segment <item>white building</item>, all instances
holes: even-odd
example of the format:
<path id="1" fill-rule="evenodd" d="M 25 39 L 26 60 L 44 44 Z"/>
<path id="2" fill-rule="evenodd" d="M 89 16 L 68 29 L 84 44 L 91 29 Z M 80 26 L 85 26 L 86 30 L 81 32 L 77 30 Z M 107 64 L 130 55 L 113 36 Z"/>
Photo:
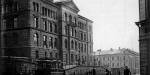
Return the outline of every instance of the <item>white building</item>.
<path id="1" fill-rule="evenodd" d="M 106 67 L 110 69 L 123 68 L 126 66 L 128 66 L 128 69 L 129 67 L 132 73 L 139 72 L 140 65 L 139 61 L 140 63 L 139 58 L 139 53 L 136 52 L 129 49 L 121 48 L 123 49 L 118 48 L 120 49 L 114 49 L 99 51 L 97 51 L 95 55 L 96 63 L 97 66 L 102 66 Z"/>

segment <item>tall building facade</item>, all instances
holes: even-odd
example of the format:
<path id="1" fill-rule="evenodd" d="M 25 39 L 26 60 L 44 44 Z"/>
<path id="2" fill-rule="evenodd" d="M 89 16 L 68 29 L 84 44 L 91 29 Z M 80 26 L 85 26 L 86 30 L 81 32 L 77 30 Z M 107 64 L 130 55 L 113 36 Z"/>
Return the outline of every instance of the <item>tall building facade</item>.
<path id="1" fill-rule="evenodd" d="M 141 73 L 140 72 L 140 66 L 139 53 L 136 52 L 129 49 L 121 48 L 123 49 L 118 48 L 120 49 L 116 49 L 104 50 L 100 52 L 97 52 L 96 55 L 96 61 L 97 61 L 96 65 L 103 66 L 110 69 L 111 70 L 116 69 L 120 69 L 125 67 L 126 65 L 130 70 L 132 74 L 138 73 L 137 74 Z"/>
<path id="2" fill-rule="evenodd" d="M 63 66 L 70 65 L 91 65 L 90 61 L 92 58 L 93 46 L 93 42 L 92 21 L 78 14 L 79 10 L 75 3 L 71 0 L 66 0 L 54 2 L 53 0 L 0 0 L 2 1 L 1 10 L 2 8 L 1 15 L 1 30 L 2 35 L 1 35 L 4 39 L 2 43 L 3 45 L 1 49 L 0 49 L 3 53 L 3 56 L 20 57 L 27 57 L 33 60 L 46 58 L 51 59 L 60 59 L 63 64 Z"/>
<path id="3" fill-rule="evenodd" d="M 150 61 L 149 56 L 150 58 L 150 51 L 149 53 L 150 49 L 150 45 L 149 47 L 150 41 L 150 36 L 149 38 L 150 34 L 149 35 L 150 31 L 150 1 L 148 0 L 139 0 L 139 13 L 140 19 L 139 17 L 139 22 L 136 22 L 136 23 L 139 28 L 139 38 L 140 52 L 140 63 L 141 75 L 150 75 Z"/>

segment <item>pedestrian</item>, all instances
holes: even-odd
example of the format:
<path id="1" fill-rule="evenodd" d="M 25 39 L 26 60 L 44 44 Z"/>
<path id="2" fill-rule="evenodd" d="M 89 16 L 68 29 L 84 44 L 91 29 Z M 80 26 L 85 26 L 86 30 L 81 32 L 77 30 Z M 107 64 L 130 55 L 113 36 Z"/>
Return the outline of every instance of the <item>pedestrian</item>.
<path id="1" fill-rule="evenodd" d="M 120 75 L 120 71 L 118 71 L 118 75 Z"/>
<path id="2" fill-rule="evenodd" d="M 96 73 L 95 69 L 92 70 L 93 74 L 94 75 L 96 75 Z"/>
<path id="3" fill-rule="evenodd" d="M 125 65 L 124 74 L 125 75 L 131 75 L 131 73 L 128 67 L 126 66 Z"/>
<path id="4" fill-rule="evenodd" d="M 111 73 L 107 68 L 106 71 L 106 75 L 111 75 Z"/>

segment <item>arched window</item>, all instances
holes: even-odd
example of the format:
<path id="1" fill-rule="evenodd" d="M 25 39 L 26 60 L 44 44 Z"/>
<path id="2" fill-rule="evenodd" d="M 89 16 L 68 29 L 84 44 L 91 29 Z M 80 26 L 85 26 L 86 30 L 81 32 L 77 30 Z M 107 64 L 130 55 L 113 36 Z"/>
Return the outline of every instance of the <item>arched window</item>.
<path id="1" fill-rule="evenodd" d="M 49 45 L 50 49 L 53 48 L 53 37 L 49 37 Z"/>
<path id="2" fill-rule="evenodd" d="M 67 21 L 67 13 L 65 13 L 64 16 L 64 20 Z"/>
<path id="3" fill-rule="evenodd" d="M 77 41 L 75 41 L 75 49 L 77 49 Z"/>
<path id="4" fill-rule="evenodd" d="M 74 36 L 74 29 L 72 27 L 72 36 Z"/>
<path id="5" fill-rule="evenodd" d="M 44 30 L 47 30 L 47 21 L 43 19 L 43 24 L 44 28 L 43 26 Z"/>
<path id="6" fill-rule="evenodd" d="M 77 19 L 75 17 L 74 19 L 75 21 L 75 25 L 77 23 Z"/>
<path id="7" fill-rule="evenodd" d="M 86 42 L 86 34 L 84 34 L 84 39 Z"/>
<path id="8" fill-rule="evenodd" d="M 54 32 L 57 33 L 57 26 L 55 22 L 54 25 L 55 27 Z"/>
<path id="9" fill-rule="evenodd" d="M 75 28 L 75 37 L 77 37 L 77 32 Z"/>
<path id="10" fill-rule="evenodd" d="M 74 49 L 74 41 L 72 39 L 71 44 L 71 48 Z"/>
<path id="11" fill-rule="evenodd" d="M 86 43 L 84 46 L 84 51 L 86 54 Z"/>
<path id="12" fill-rule="evenodd" d="M 51 22 L 49 22 L 50 28 L 50 32 L 54 31 L 53 30 L 53 25 L 52 27 L 53 23 Z"/>
<path id="13" fill-rule="evenodd" d="M 81 43 L 81 52 L 83 52 L 83 43 Z"/>
<path id="14" fill-rule="evenodd" d="M 46 47 L 47 49 L 47 36 L 43 35 L 43 47 Z"/>
<path id="15" fill-rule="evenodd" d="M 69 47 L 67 46 L 68 44 L 68 42 L 66 38 L 65 41 L 65 48 Z"/>
<path id="16" fill-rule="evenodd" d="M 36 32 L 33 37 L 33 39 L 36 45 L 38 46 L 38 34 Z"/>
<path id="17" fill-rule="evenodd" d="M 55 38 L 54 45 L 55 48 L 57 48 L 57 38 Z"/>
<path id="18" fill-rule="evenodd" d="M 69 22 L 72 22 L 72 17 L 73 16 L 69 15 Z"/>

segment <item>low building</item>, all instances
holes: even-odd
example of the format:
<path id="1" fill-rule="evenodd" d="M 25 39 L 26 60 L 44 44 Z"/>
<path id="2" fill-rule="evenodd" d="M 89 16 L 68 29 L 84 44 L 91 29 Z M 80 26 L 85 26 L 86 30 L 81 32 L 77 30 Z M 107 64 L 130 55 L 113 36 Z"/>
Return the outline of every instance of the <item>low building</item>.
<path id="1" fill-rule="evenodd" d="M 136 73 L 139 72 L 140 66 L 139 53 L 136 52 L 129 49 L 124 48 L 120 49 L 121 48 L 117 49 L 114 49 L 106 50 L 98 52 L 96 52 L 95 57 L 96 61 L 96 65 L 101 66 L 107 67 L 108 68 L 112 70 L 115 69 L 120 69 L 125 67 L 126 66 L 129 68 L 132 73 Z"/>

